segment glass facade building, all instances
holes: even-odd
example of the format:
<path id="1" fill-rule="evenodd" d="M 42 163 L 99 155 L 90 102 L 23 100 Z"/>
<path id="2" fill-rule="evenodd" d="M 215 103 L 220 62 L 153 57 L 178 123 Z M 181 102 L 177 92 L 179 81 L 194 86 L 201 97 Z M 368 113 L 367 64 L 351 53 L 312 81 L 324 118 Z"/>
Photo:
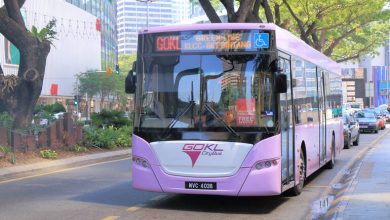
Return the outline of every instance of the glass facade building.
<path id="1" fill-rule="evenodd" d="M 117 59 L 118 55 L 117 38 L 117 29 L 116 25 L 117 17 L 117 0 L 65 0 L 68 2 L 84 10 L 89 12 L 99 18 L 96 25 L 99 26 L 100 24 L 101 37 L 101 41 L 102 69 L 105 70 L 107 66 L 114 68 L 118 61 Z"/>
<path id="2" fill-rule="evenodd" d="M 142 2 L 135 0 L 117 0 L 117 13 L 118 41 L 118 48 L 119 54 L 129 54 L 135 52 L 137 49 L 137 38 L 138 30 L 147 28 L 147 22 L 149 27 L 163 26 L 178 23 L 188 18 L 189 0 L 150 0 Z"/>

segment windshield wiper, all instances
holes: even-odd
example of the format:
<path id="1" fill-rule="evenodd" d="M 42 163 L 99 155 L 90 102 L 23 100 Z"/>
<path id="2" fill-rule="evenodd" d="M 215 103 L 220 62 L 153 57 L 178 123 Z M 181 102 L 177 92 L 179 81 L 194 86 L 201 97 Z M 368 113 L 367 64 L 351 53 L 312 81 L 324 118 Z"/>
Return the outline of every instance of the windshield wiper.
<path id="1" fill-rule="evenodd" d="M 229 125 L 228 125 L 222 117 L 208 104 L 207 84 L 207 81 L 212 79 L 216 79 L 222 76 L 228 72 L 230 72 L 235 69 L 235 67 L 233 63 L 231 63 L 232 67 L 216 75 L 210 75 L 202 77 L 203 78 L 201 82 L 202 83 L 202 87 L 201 90 L 203 94 L 202 95 L 201 103 L 203 104 L 201 108 L 203 110 L 203 105 L 205 109 L 212 114 L 214 118 L 218 120 L 228 131 L 236 137 L 240 137 L 240 135 Z M 201 112 L 202 114 L 202 111 L 201 109 Z"/>
<path id="2" fill-rule="evenodd" d="M 194 97 L 193 92 L 193 82 L 191 82 L 191 99 L 187 105 L 185 106 L 184 110 L 177 115 L 169 124 L 168 126 L 163 133 L 163 137 L 167 137 L 170 134 L 171 130 L 183 115 L 185 115 L 190 109 L 191 111 L 191 125 L 194 124 L 194 119 L 193 108 L 195 105 Z"/>
<path id="3" fill-rule="evenodd" d="M 211 113 L 214 117 L 215 118 L 222 124 L 223 124 L 226 129 L 232 134 L 236 137 L 240 137 L 240 136 L 231 126 L 227 124 L 221 116 L 210 106 L 209 105 L 208 103 L 204 103 L 204 105 L 205 109 Z"/>

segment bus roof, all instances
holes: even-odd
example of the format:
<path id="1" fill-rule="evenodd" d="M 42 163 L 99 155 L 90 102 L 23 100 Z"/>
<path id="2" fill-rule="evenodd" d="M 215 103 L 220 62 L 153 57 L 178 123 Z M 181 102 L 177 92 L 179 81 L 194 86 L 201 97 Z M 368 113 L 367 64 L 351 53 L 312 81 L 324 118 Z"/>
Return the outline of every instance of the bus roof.
<path id="1" fill-rule="evenodd" d="M 140 30 L 139 34 L 161 33 L 166 32 L 188 31 L 197 30 L 225 30 L 223 29 L 232 30 L 254 30 L 258 29 L 271 30 L 275 30 L 276 34 L 276 44 L 278 49 L 289 54 L 291 54 L 306 60 L 322 68 L 337 74 L 341 75 L 341 71 L 340 67 L 337 63 L 318 51 L 307 44 L 305 42 L 288 31 L 279 27 L 272 23 L 208 23 L 204 24 L 195 24 L 175 25 L 156 27 L 145 29 Z"/>

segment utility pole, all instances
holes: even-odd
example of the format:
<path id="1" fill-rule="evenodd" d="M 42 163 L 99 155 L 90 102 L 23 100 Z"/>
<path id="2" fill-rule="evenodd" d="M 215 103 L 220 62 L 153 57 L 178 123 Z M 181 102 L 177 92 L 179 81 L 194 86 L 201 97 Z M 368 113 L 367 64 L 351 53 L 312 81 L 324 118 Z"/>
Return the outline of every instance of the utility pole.
<path id="1" fill-rule="evenodd" d="M 147 10 L 146 25 L 146 29 L 150 28 L 149 27 L 149 2 L 153 2 L 158 0 L 135 0 L 137 1 L 146 3 Z"/>
<path id="2" fill-rule="evenodd" d="M 368 106 L 370 109 L 371 105 L 371 101 L 372 103 L 371 96 L 371 85 L 372 81 L 369 81 L 369 106 Z"/>

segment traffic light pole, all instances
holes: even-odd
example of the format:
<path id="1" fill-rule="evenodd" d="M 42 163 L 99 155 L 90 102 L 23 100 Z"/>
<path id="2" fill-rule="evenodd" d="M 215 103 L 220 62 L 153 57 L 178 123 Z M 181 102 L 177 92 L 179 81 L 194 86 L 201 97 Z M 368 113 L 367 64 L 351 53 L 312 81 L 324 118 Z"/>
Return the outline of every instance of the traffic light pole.
<path id="1" fill-rule="evenodd" d="M 79 77 L 77 75 L 76 86 L 76 95 L 78 100 L 79 94 L 79 92 L 78 85 Z M 76 111 L 76 114 L 78 118 L 79 112 L 79 99 L 78 101 L 77 99 Z"/>

